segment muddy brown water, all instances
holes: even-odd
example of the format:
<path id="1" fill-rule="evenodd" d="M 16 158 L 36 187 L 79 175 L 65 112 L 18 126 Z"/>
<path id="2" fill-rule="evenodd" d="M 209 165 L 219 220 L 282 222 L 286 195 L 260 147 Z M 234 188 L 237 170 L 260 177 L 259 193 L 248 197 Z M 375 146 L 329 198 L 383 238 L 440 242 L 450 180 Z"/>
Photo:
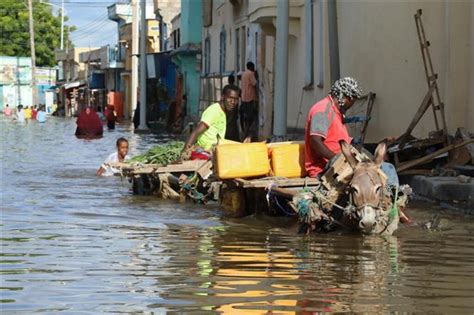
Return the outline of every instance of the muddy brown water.
<path id="1" fill-rule="evenodd" d="M 393 312 L 472 313 L 474 308 L 474 219 L 451 211 L 443 211 L 430 204 L 413 204 L 409 213 L 419 221 L 427 220 L 436 212 L 442 217 L 439 230 L 430 231 L 412 227 L 403 227 L 392 237 L 385 238 L 336 233 L 307 236 L 296 235 L 292 218 L 272 218 L 260 215 L 239 219 L 222 218 L 217 206 L 204 207 L 192 204 L 180 205 L 150 197 L 132 196 L 128 183 L 117 178 L 95 178 L 95 169 L 114 148 L 115 139 L 125 135 L 130 141 L 131 153 L 137 153 L 168 138 L 161 136 L 133 134 L 129 126 L 119 125 L 117 130 L 105 133 L 102 139 L 93 141 L 79 140 L 74 137 L 74 120 L 52 118 L 42 125 L 34 122 L 22 126 L 0 116 L 1 138 L 1 291 L 0 306 L 3 314 L 151 313 L 162 314 L 170 312 L 190 313 L 257 314 L 310 314 L 314 312 L 353 312 L 384 313 Z"/>

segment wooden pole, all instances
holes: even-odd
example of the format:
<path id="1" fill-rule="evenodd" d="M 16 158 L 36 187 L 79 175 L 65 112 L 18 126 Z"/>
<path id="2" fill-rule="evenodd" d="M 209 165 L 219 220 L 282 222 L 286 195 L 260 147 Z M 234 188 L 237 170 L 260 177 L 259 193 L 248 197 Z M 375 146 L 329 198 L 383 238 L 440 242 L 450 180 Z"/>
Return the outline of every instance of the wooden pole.
<path id="1" fill-rule="evenodd" d="M 474 142 L 474 139 L 471 139 L 455 145 L 453 144 L 449 145 L 441 149 L 423 157 L 404 163 L 400 164 L 397 168 L 397 172 L 401 172 L 405 170 L 409 169 L 413 167 L 430 161 L 434 158 L 444 153 L 448 152 L 452 150 L 469 144 Z"/>
<path id="2" fill-rule="evenodd" d="M 37 104 L 37 99 L 36 78 L 35 74 L 36 70 L 36 66 L 35 47 L 35 42 L 34 38 L 35 38 L 34 26 L 33 15 L 33 11 L 32 0 L 28 0 L 29 22 L 30 39 L 31 57 L 32 62 L 31 73 L 32 73 L 31 78 L 31 82 L 33 102 L 32 106 Z"/>

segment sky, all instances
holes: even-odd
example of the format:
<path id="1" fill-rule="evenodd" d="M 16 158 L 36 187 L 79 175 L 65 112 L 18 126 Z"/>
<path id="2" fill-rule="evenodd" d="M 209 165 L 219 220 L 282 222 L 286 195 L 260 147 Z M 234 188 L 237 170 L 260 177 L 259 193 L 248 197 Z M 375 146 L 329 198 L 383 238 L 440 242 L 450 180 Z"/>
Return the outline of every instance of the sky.
<path id="1" fill-rule="evenodd" d="M 71 34 L 71 38 L 75 47 L 97 47 L 104 46 L 108 44 L 115 45 L 117 42 L 117 31 L 118 33 L 117 23 L 108 19 L 108 14 L 107 7 L 115 3 L 128 3 L 128 0 L 64 0 L 65 13 L 70 19 L 64 24 L 76 26 L 77 30 Z M 49 0 L 49 3 L 61 7 L 61 0 Z"/>

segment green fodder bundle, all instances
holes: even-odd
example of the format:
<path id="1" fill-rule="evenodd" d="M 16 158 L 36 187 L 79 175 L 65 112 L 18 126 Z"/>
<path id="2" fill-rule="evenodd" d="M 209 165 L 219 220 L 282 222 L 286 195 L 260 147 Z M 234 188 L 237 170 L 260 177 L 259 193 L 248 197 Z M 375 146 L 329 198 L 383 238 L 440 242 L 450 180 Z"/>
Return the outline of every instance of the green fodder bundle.
<path id="1" fill-rule="evenodd" d="M 135 156 L 130 159 L 130 163 L 153 164 L 159 164 L 166 165 L 174 162 L 178 160 L 180 156 L 181 151 L 184 146 L 184 142 L 180 141 L 173 141 L 162 145 L 154 146 L 144 154 Z"/>

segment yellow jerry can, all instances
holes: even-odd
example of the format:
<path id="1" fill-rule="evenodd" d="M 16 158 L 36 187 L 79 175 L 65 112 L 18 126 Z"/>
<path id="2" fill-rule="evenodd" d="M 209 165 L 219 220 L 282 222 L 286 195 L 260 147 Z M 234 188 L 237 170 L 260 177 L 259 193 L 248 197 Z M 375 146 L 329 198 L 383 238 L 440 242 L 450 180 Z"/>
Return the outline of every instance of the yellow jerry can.
<path id="1" fill-rule="evenodd" d="M 245 178 L 269 175 L 271 169 L 268 157 L 268 151 L 266 143 L 255 142 L 257 143 L 248 143 L 228 144 L 218 145 L 215 150 L 215 156 L 214 156 L 216 175 L 221 179 Z"/>
<path id="2" fill-rule="evenodd" d="M 301 178 L 306 176 L 305 165 L 304 167 L 305 159 L 305 148 L 304 143 L 298 142 L 292 143 L 285 142 L 287 143 L 279 143 L 269 144 L 269 149 L 271 157 L 271 165 L 273 172 L 274 176 L 280 177 L 293 178 Z"/>

